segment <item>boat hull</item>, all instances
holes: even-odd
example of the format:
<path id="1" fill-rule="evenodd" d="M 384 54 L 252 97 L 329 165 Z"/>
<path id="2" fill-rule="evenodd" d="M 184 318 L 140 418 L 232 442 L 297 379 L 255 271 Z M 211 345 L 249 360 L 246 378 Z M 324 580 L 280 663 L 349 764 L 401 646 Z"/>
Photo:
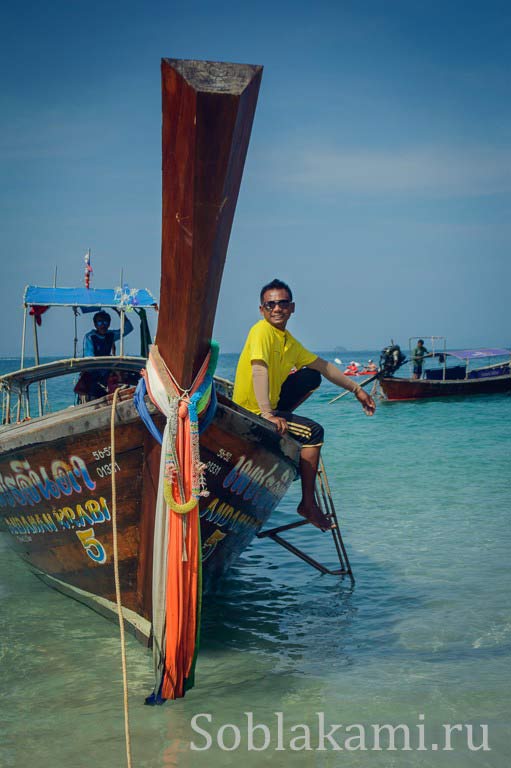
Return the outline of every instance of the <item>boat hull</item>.
<path id="1" fill-rule="evenodd" d="M 411 379 L 384 377 L 380 379 L 380 385 L 388 401 L 399 401 L 458 396 L 467 396 L 479 394 L 488 394 L 503 393 L 511 391 L 511 375 L 505 375 L 496 377 L 464 379 L 460 380 L 435 380 L 421 379 L 417 380 Z"/>
<path id="2" fill-rule="evenodd" d="M 115 597 L 112 512 L 112 461 L 115 471 L 119 569 L 123 606 L 145 621 L 143 634 L 147 634 L 152 612 L 152 557 L 155 501 L 161 448 L 150 436 L 129 399 L 118 404 L 116 412 L 115 457 L 111 451 L 110 428 L 111 405 L 106 401 L 83 405 L 64 412 L 3 429 L 0 462 L 0 525 L 18 555 L 50 584 L 104 611 L 113 608 Z M 263 422 L 225 400 L 218 405 L 216 416 L 201 437 L 201 459 L 205 463 L 209 495 L 200 501 L 200 516 L 204 589 L 209 591 L 257 534 L 296 476 L 300 446 L 265 426 Z M 162 417 L 158 414 L 155 419 L 163 429 Z"/>

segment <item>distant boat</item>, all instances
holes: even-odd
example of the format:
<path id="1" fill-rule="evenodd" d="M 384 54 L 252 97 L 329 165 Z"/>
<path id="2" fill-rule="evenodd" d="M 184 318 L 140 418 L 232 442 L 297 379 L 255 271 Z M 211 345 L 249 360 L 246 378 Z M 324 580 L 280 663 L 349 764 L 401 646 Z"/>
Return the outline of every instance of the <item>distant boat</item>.
<path id="1" fill-rule="evenodd" d="M 399 401 L 469 395 L 503 393 L 511 391 L 511 351 L 504 348 L 483 348 L 447 351 L 444 337 L 423 337 L 432 341 L 429 357 L 424 360 L 425 368 L 420 378 L 401 377 L 393 375 L 406 361 L 398 345 L 393 345 L 382 351 L 378 377 L 381 389 L 388 401 Z M 426 361 L 436 359 L 441 366 L 430 367 Z M 410 341 L 410 361 L 413 357 L 412 343 L 417 337 L 413 337 Z M 444 343 L 442 351 L 438 351 L 439 341 Z M 508 358 L 494 363 L 495 358 Z"/>

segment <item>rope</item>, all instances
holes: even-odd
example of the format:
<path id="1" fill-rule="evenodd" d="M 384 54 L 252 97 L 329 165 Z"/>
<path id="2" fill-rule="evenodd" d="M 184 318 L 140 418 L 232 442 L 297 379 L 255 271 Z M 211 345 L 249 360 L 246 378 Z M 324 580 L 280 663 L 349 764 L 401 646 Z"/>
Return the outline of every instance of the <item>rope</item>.
<path id="1" fill-rule="evenodd" d="M 124 625 L 121 600 L 118 554 L 116 481 L 115 476 L 115 411 L 120 387 L 114 391 L 112 403 L 110 433 L 111 431 L 111 475 L 112 509 L 113 551 L 115 585 L 117 608 L 119 621 L 123 683 L 124 718 L 125 724 L 126 758 L 128 768 L 131 768 L 131 747 L 129 721 L 127 672 Z"/>
<path id="2" fill-rule="evenodd" d="M 157 346 L 152 346 L 144 375 L 149 396 L 152 401 L 167 417 L 167 438 L 164 442 L 165 460 L 165 471 L 163 480 L 165 501 L 168 507 L 178 514 L 185 515 L 194 509 L 201 496 L 207 495 L 204 476 L 205 465 L 200 461 L 199 444 L 199 414 L 208 404 L 213 383 L 210 365 L 212 349 L 208 354 L 191 386 L 187 389 L 181 387 L 159 353 Z M 184 491 L 183 478 L 184 464 L 191 469 L 191 481 L 187 499 Z M 183 443 L 178 437 L 181 423 L 186 423 L 187 440 Z M 179 492 L 180 500 L 175 499 L 174 490 Z M 217 357 L 218 345 L 213 343 Z M 178 443 L 184 449 L 185 453 L 178 449 Z"/>
<path id="3" fill-rule="evenodd" d="M 146 381 L 142 375 L 138 383 L 133 396 L 133 401 L 136 409 L 144 424 L 157 443 L 161 446 L 163 441 L 163 436 L 154 423 L 145 402 L 144 398 L 147 393 Z M 211 423 L 215 415 L 217 407 L 217 400 L 215 384 L 213 383 L 211 390 L 210 401 L 206 411 L 201 412 L 201 418 L 199 424 L 199 434 L 203 433 Z"/>

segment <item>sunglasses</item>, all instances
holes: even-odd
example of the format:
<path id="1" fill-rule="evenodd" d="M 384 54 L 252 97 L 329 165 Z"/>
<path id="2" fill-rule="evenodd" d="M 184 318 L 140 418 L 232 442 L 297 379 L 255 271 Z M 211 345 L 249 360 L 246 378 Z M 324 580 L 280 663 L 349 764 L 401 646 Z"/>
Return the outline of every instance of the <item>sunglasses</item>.
<path id="1" fill-rule="evenodd" d="M 283 309 L 287 309 L 292 302 L 288 299 L 283 299 L 281 300 L 275 300 L 277 301 L 272 300 L 266 302 L 262 305 L 265 310 L 270 311 L 274 310 L 278 306 Z"/>
<path id="2" fill-rule="evenodd" d="M 96 320 L 95 323 L 97 325 L 109 326 L 110 325 L 110 321 L 106 320 L 98 319 L 100 320 Z"/>

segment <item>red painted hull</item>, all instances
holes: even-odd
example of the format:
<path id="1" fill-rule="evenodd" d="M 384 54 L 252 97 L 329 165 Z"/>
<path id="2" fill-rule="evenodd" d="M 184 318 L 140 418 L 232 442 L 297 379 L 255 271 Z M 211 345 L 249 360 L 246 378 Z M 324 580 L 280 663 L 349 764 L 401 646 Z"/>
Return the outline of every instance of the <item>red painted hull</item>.
<path id="1" fill-rule="evenodd" d="M 488 394 L 505 393 L 511 391 L 511 376 L 507 375 L 491 378 L 487 378 L 447 381 L 441 381 L 422 379 L 418 380 L 398 378 L 380 378 L 380 385 L 388 401 L 400 401 L 458 396 L 469 396 L 479 394 Z"/>

